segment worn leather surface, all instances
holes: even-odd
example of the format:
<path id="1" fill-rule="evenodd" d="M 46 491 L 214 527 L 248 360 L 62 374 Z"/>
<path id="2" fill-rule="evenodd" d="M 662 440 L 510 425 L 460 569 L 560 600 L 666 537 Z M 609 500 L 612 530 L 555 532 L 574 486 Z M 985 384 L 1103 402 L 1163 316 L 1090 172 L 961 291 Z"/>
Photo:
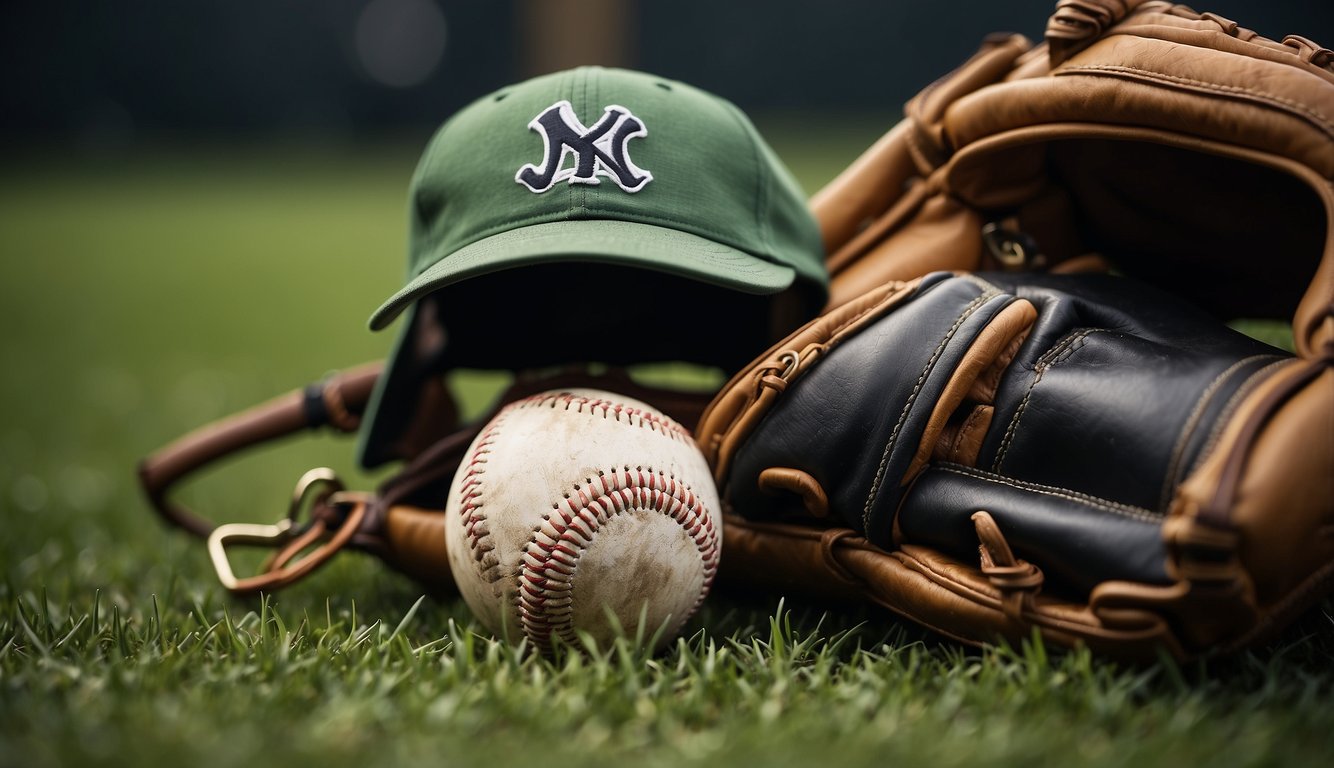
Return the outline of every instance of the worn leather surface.
<path id="1" fill-rule="evenodd" d="M 809 473 L 827 492 L 832 513 L 844 524 L 867 535 L 874 542 L 886 542 L 901 491 L 899 483 L 917 451 L 924 430 L 939 395 L 975 337 L 1013 299 L 972 280 L 941 275 L 924 281 L 917 295 L 828 354 L 814 370 L 793 384 L 736 455 L 730 480 L 722 490 L 732 508 L 744 516 L 762 515 L 774 501 L 759 488 L 757 476 L 768 467 L 793 467 Z"/>
<path id="2" fill-rule="evenodd" d="M 1252 376 L 1289 355 L 1232 330 L 1174 298 L 1143 284 L 1109 275 L 1067 276 L 986 273 L 980 277 L 1035 304 L 1039 315 L 1023 348 L 1000 381 L 992 424 L 978 458 L 978 466 L 1007 477 L 1060 487 L 1164 514 L 1171 496 L 1167 494 L 1194 464 L 1232 398 Z"/>
<path id="3" fill-rule="evenodd" d="M 1132 280 L 1111 275 L 928 275 L 908 295 L 887 303 L 887 288 L 829 314 L 819 332 L 800 332 L 787 341 L 806 350 L 816 338 L 822 353 L 784 385 L 760 386 L 768 399 L 745 396 L 758 374 L 771 380 L 784 343 L 732 380 L 720 398 L 740 394 L 731 407 L 709 406 L 697 435 L 722 473 L 729 534 L 720 579 L 736 587 L 870 600 L 951 637 L 974 642 L 1000 637 L 1022 640 L 1033 627 L 1060 644 L 1082 643 L 1123 658 L 1150 658 L 1162 649 L 1180 658 L 1239 647 L 1272 633 L 1334 586 L 1334 379 L 1328 371 L 1334 356 L 1305 362 L 1235 332 L 1191 306 Z M 945 428 L 929 427 L 920 418 L 930 400 L 963 389 Z M 1236 494 L 1225 497 L 1221 524 L 1200 516 L 1237 471 Z M 728 421 L 756 421 L 738 442 L 718 441 L 731 427 Z M 966 424 L 985 432 L 980 447 L 960 446 Z M 992 326 L 1025 322 L 1024 332 L 990 333 Z"/>
<path id="4" fill-rule="evenodd" d="M 1004 219 L 1016 219 L 1045 257 L 1041 270 L 1095 253 L 1121 271 L 1186 296 L 1219 317 L 1292 318 L 1297 353 L 1309 358 L 1334 336 L 1334 324 L 1325 319 L 1334 294 L 1334 110 L 1334 52 L 1297 34 L 1274 42 L 1229 19 L 1168 3 L 1132 0 L 1061 0 L 1048 25 L 1045 44 L 1032 45 L 1020 36 L 995 36 L 961 67 L 922 90 L 905 108 L 906 118 L 813 199 L 829 255 L 831 307 L 870 288 L 879 279 L 905 280 L 934 269 L 985 270 L 996 266 L 978 237 L 982 226 Z"/>
<path id="5" fill-rule="evenodd" d="M 829 256 L 831 300 L 818 332 L 792 341 L 830 353 L 796 372 L 808 380 L 840 354 L 839 333 L 890 321 L 903 305 L 869 323 L 843 325 L 890 281 L 910 281 L 933 270 L 996 270 L 997 256 L 983 230 L 997 223 L 1035 243 L 1028 271 L 1118 270 L 1190 299 L 1215 318 L 1266 316 L 1293 319 L 1295 360 L 1142 293 L 1133 301 L 1105 285 L 1101 301 L 1076 290 L 1055 297 L 1048 282 L 992 278 L 1039 308 L 1030 338 L 988 396 L 981 386 L 941 431 L 945 445 L 902 497 L 890 540 L 862 538 L 845 488 L 811 483 L 865 479 L 868 424 L 854 429 L 858 445 L 826 469 L 802 461 L 796 444 L 829 445 L 819 422 L 784 437 L 783 466 L 730 517 L 721 580 L 746 587 L 870 601 L 964 642 L 1042 638 L 1124 658 L 1193 657 L 1254 643 L 1330 592 L 1334 579 L 1334 102 L 1334 53 L 1300 36 L 1268 41 L 1238 23 L 1172 3 L 1135 0 L 1059 0 L 1041 45 L 1013 35 L 990 38 L 975 57 L 922 91 L 906 108 L 906 117 L 812 200 Z M 721 479 L 735 489 L 750 440 L 777 430 L 766 422 L 804 382 L 783 376 L 781 343 L 733 379 L 706 411 L 697 434 Z M 828 427 L 850 423 L 849 380 L 829 380 L 830 405 L 805 389 L 801 397 L 831 417 Z M 972 507 L 990 508 L 988 533 L 1011 558 L 989 549 Z M 910 375 L 887 366 L 879 379 L 862 371 L 854 381 L 882 381 Z M 892 410 L 877 401 L 866 415 Z"/>
<path id="6" fill-rule="evenodd" d="M 1064 488 L 1036 484 L 960 465 L 940 464 L 927 469 L 917 479 L 898 512 L 900 538 L 965 561 L 975 559 L 978 545 L 971 516 L 975 510 L 985 510 L 995 518 L 1015 554 L 1040 566 L 1048 579 L 1044 589 L 1082 597 L 1100 582 L 1116 579 L 1129 579 L 1158 584 L 1171 583 L 1165 567 L 1167 556 L 1161 532 L 1161 517 L 1145 509 L 1101 499 Z"/>
<path id="7" fill-rule="evenodd" d="M 826 508 L 830 519 L 888 550 L 909 542 L 964 559 L 978 547 L 971 517 L 977 509 L 990 512 L 1017 557 L 1041 564 L 1050 579 L 1048 588 L 1083 596 L 1104 581 L 1121 580 L 1164 585 L 1171 583 L 1163 526 L 1180 483 L 1195 470 L 1251 389 L 1266 380 L 1290 355 L 1238 333 L 1189 305 L 1135 280 L 1107 275 L 1022 275 L 987 273 L 974 276 L 929 275 L 912 296 L 844 334 L 819 361 L 789 384 L 734 454 L 722 489 L 728 510 L 752 520 L 792 520 Z M 1019 319 L 1027 327 L 1004 331 L 1018 349 L 982 345 L 990 326 Z M 984 432 L 979 449 L 963 450 L 957 444 L 966 424 Z M 803 484 L 763 482 L 762 475 L 801 473 Z M 972 466 L 922 459 L 931 455 L 972 456 Z M 1016 304 L 1033 307 L 1033 312 L 1007 317 L 1005 309 Z M 932 413 L 957 427 L 927 429 Z M 943 414 L 938 406 L 947 391 L 956 392 Z"/>
<path id="8" fill-rule="evenodd" d="M 1028 271 L 1118 270 L 1191 300 L 1213 319 L 1140 293 L 1137 300 L 1103 284 L 1100 301 L 1076 289 L 1057 297 L 1043 280 L 992 278 L 1039 309 L 1030 337 L 989 397 L 979 392 L 940 433 L 947 442 L 902 499 L 891 541 L 862 539 L 834 487 L 811 488 L 818 469 L 796 459 L 794 435 L 779 477 L 801 478 L 747 498 L 750 519 L 730 518 L 722 581 L 833 598 L 853 595 L 965 642 L 1032 636 L 1126 658 L 1189 657 L 1235 649 L 1271 634 L 1334 587 L 1334 162 L 1334 53 L 1302 36 L 1269 41 L 1234 21 L 1169 3 L 1137 0 L 1059 0 L 1042 44 L 997 35 L 960 68 L 930 85 L 908 104 L 905 118 L 813 199 L 832 272 L 830 318 L 853 314 L 887 281 L 908 281 L 936 269 L 972 271 L 998 268 L 984 229 L 998 223 L 1035 243 Z M 773 430 L 764 420 L 804 385 L 741 373 L 707 410 L 698 435 L 723 479 L 734 487 L 749 440 Z M 1212 323 L 1238 317 L 1292 318 L 1296 360 Z M 997 566 L 970 508 L 989 508 L 993 531 L 1016 560 Z M 830 382 L 832 424 L 850 423 L 847 382 Z M 861 445 L 826 474 L 842 483 L 867 462 Z M 820 337 L 832 353 L 801 373 L 808 378 L 839 354 L 837 338 Z M 781 344 L 752 365 L 779 370 Z M 830 439 L 812 424 L 802 433 L 821 447 Z M 861 424 L 858 441 L 875 431 Z"/>

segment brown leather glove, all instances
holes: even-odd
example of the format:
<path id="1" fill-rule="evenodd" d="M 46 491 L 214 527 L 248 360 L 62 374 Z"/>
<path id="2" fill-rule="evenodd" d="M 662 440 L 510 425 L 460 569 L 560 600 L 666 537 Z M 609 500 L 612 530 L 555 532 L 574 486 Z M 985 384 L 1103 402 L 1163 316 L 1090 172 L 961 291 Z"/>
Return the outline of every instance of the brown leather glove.
<path id="1" fill-rule="evenodd" d="M 811 201 L 823 233 L 831 277 L 831 308 L 890 280 L 909 280 L 936 270 L 1089 271 L 1113 267 L 1189 300 L 1223 319 L 1268 317 L 1293 321 L 1296 352 L 1312 357 L 1334 333 L 1327 313 L 1334 287 L 1334 52 L 1296 34 L 1275 43 L 1225 18 L 1164 2 L 1137 0 L 1060 0 L 1038 46 L 1017 35 L 992 36 L 972 59 L 929 86 L 907 104 L 905 118 Z"/>
<path id="2" fill-rule="evenodd" d="M 766 589 L 872 601 L 964 642 L 1027 638 L 1034 628 L 1058 644 L 1084 643 L 1116 657 L 1152 657 L 1160 646 L 1181 659 L 1250 644 L 1329 592 L 1334 568 L 1334 343 L 1306 361 L 1244 336 L 1188 305 L 1130 279 L 1105 275 L 933 274 L 913 281 L 889 284 L 846 303 L 792 335 L 731 380 L 704 414 L 696 435 L 714 469 L 728 522 L 721 578 Z"/>

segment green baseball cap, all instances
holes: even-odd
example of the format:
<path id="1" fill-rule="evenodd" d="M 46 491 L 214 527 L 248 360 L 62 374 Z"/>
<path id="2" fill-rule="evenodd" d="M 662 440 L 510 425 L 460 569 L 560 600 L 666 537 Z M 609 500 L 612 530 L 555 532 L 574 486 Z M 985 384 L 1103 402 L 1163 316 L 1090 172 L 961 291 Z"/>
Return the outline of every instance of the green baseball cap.
<path id="1" fill-rule="evenodd" d="M 412 417 L 421 378 L 439 363 L 423 359 L 419 299 L 425 296 L 446 304 L 476 278 L 489 275 L 487 284 L 549 272 L 553 264 L 579 264 L 644 270 L 737 294 L 762 295 L 796 292 L 812 314 L 826 301 L 827 281 L 819 232 L 797 184 L 743 113 L 731 103 L 689 85 L 634 71 L 585 67 L 535 78 L 480 98 L 451 117 L 430 140 L 411 181 L 408 275 L 407 283 L 372 314 L 369 327 L 379 331 L 405 310 L 412 310 L 371 403 L 360 452 L 362 464 L 370 468 L 394 457 L 388 447 Z M 484 322 L 476 328 L 451 326 L 451 344 L 462 336 L 487 334 Z M 536 363 L 514 358 L 508 367 L 519 369 Z"/>

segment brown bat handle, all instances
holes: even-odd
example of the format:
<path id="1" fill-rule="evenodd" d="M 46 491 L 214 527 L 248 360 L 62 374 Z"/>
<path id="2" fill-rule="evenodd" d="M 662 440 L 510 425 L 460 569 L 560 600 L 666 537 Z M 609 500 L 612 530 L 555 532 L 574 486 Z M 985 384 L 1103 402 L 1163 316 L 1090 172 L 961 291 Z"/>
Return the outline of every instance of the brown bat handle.
<path id="1" fill-rule="evenodd" d="M 441 511 L 400 505 L 388 508 L 384 532 L 387 547 L 393 556 L 385 559 L 396 569 L 424 585 L 435 595 L 454 594 L 457 589 L 451 574 L 446 543 L 445 515 Z"/>
<path id="2" fill-rule="evenodd" d="M 219 459 L 249 447 L 268 442 L 305 430 L 328 426 L 345 433 L 355 431 L 383 364 L 376 362 L 345 371 L 320 382 L 194 430 L 144 459 L 139 466 L 139 477 L 150 505 L 169 523 L 202 538 L 207 538 L 216 526 L 211 521 L 168 497 L 171 489 L 181 479 Z"/>

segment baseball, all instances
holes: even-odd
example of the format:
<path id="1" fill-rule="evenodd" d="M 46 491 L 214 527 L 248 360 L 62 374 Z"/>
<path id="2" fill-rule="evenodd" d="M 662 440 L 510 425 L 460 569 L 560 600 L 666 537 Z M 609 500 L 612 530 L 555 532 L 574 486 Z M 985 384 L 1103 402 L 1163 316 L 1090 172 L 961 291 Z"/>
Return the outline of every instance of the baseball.
<path id="1" fill-rule="evenodd" d="M 720 504 L 707 464 L 688 431 L 647 404 L 612 393 L 594 390 L 547 391 L 509 404 L 478 434 L 453 480 L 446 505 L 446 537 L 450 566 L 461 593 L 478 620 L 494 633 L 513 640 L 526 637 L 539 650 L 548 651 L 556 637 L 577 644 L 577 632 L 586 631 L 602 645 L 612 637 L 618 625 L 631 637 L 642 623 L 646 639 L 659 630 L 659 646 L 674 637 L 707 595 L 718 564 L 722 530 L 714 515 Z"/>

